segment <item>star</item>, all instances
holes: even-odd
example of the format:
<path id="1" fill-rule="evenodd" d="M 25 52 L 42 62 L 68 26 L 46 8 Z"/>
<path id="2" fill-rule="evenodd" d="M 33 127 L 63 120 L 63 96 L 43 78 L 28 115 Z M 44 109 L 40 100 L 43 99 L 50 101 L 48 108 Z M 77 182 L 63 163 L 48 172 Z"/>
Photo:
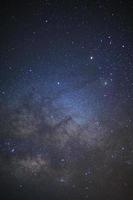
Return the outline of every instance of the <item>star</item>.
<path id="1" fill-rule="evenodd" d="M 95 58 L 92 56 L 90 56 L 90 60 L 93 60 Z"/>
<path id="2" fill-rule="evenodd" d="M 106 82 L 105 80 L 104 85 L 107 86 L 108 84 L 107 80 Z"/>
<path id="3" fill-rule="evenodd" d="M 2 95 L 5 95 L 5 91 L 3 89 L 1 92 Z"/>
<path id="4" fill-rule="evenodd" d="M 64 181 L 66 180 L 62 177 L 58 180 L 62 183 L 66 182 Z"/>
<path id="5" fill-rule="evenodd" d="M 32 72 L 33 71 L 30 67 L 29 70 L 29 72 Z"/>
<path id="6" fill-rule="evenodd" d="M 15 151 L 14 147 L 12 150 L 11 148 L 11 153 L 14 153 Z"/>

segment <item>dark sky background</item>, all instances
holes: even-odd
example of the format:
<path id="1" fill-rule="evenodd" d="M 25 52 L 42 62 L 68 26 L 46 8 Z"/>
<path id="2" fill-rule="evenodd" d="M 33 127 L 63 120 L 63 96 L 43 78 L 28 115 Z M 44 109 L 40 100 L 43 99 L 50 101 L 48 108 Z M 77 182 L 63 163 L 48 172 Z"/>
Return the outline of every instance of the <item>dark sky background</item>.
<path id="1" fill-rule="evenodd" d="M 93 0 L 95 1 L 83 0 L 63 1 L 55 0 L 40 0 L 6 1 L 1 2 L 0 11 L 0 129 L 0 199 L 5 200 L 84 200 L 133 200 L 133 93 L 133 2 L 129 1 Z"/>

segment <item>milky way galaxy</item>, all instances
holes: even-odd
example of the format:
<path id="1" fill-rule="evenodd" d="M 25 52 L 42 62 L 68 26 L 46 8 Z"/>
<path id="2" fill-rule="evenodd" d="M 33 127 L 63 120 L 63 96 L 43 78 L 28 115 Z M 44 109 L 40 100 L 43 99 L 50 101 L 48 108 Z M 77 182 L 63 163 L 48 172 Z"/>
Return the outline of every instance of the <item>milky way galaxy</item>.
<path id="1" fill-rule="evenodd" d="M 49 0 L 45 1 L 29 1 L 9 3 L 3 3 L 1 10 L 2 15 L 1 26 L 1 45 L 0 49 L 1 53 L 0 66 L 0 185 L 1 191 L 0 197 L 4 200 L 28 199 L 51 200 L 83 200 L 87 199 L 92 200 L 119 200 L 132 199 L 133 195 L 133 110 L 132 106 L 133 94 L 133 84 L 132 80 L 133 76 L 133 61 L 132 57 L 133 49 L 131 45 L 133 41 L 131 34 L 133 30 L 133 25 L 131 21 L 132 13 L 132 5 L 121 1 L 114 3 L 111 1 L 52 1 Z"/>

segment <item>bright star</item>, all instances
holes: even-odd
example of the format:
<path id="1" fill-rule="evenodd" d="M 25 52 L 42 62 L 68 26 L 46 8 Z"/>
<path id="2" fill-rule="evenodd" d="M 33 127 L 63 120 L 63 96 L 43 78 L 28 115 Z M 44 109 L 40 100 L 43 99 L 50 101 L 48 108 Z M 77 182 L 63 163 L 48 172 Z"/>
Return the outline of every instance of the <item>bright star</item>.
<path id="1" fill-rule="evenodd" d="M 107 80 L 106 82 L 105 80 L 104 85 L 107 86 L 108 84 Z"/>

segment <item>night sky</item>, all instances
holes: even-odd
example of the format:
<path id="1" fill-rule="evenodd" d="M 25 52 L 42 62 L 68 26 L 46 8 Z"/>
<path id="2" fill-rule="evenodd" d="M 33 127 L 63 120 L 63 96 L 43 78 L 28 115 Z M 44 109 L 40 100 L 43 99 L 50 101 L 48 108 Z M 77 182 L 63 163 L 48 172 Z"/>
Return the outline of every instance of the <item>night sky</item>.
<path id="1" fill-rule="evenodd" d="M 133 200 L 133 194 L 133 75 L 133 2 L 120 0 L 116 1 L 106 0 L 81 0 L 67 0 L 37 0 L 9 1 L 5 0 L 1 3 L 0 10 L 0 200 L 7 200 L 119 200 Z"/>

